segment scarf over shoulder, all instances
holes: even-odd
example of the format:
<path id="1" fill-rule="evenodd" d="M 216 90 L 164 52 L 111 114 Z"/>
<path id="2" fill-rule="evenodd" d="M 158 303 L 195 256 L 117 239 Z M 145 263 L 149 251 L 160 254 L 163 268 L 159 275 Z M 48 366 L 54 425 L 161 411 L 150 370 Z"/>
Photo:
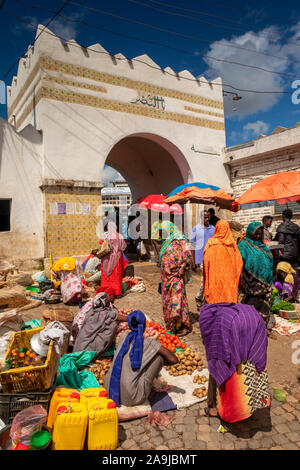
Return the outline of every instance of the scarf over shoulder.
<path id="1" fill-rule="evenodd" d="M 259 280 L 268 285 L 273 285 L 273 257 L 270 250 L 261 239 L 257 241 L 252 239 L 255 231 L 263 225 L 259 222 L 253 222 L 248 225 L 245 238 L 238 244 L 238 248 L 242 256 L 245 270 Z"/>
<path id="2" fill-rule="evenodd" d="M 224 220 L 219 220 L 215 227 L 215 233 L 207 242 L 204 252 L 203 262 L 204 268 L 203 276 L 204 278 L 204 297 L 208 303 L 229 302 L 237 302 L 238 298 L 238 286 L 243 264 L 241 255 L 231 233 L 229 223 Z"/>

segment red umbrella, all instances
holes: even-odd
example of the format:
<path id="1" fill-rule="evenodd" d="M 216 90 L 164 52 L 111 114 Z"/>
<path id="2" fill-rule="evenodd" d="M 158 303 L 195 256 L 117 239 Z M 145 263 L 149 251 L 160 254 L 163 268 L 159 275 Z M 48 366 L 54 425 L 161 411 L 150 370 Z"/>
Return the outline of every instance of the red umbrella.
<path id="1" fill-rule="evenodd" d="M 164 212 L 162 213 L 170 212 L 176 214 L 181 214 L 184 212 L 179 204 L 168 205 L 164 201 L 167 197 L 161 194 L 154 194 L 141 198 L 138 199 L 138 207 L 142 209 L 147 209 L 152 210 L 158 212 Z"/>

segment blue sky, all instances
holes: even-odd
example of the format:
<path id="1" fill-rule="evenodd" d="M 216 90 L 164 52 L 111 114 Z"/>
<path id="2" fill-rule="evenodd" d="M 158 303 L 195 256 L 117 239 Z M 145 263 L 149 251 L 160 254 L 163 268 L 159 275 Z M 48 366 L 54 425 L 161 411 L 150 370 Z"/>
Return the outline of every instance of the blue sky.
<path id="1" fill-rule="evenodd" d="M 276 126 L 293 127 L 300 119 L 300 104 L 293 104 L 289 94 L 265 93 L 271 91 L 282 91 L 293 92 L 292 84 L 300 75 L 300 8 L 298 0 L 266 0 L 262 2 L 255 0 L 238 1 L 212 0 L 88 0 L 75 0 L 69 3 L 57 19 L 48 28 L 64 39 L 74 39 L 83 46 L 90 46 L 99 43 L 112 54 L 121 52 L 129 59 L 146 53 L 161 67 L 169 66 L 177 72 L 187 69 L 196 77 L 203 75 L 209 79 L 222 76 L 225 90 L 234 92 L 233 87 L 245 90 L 265 91 L 261 93 L 236 91 L 243 98 L 238 101 L 232 101 L 233 94 L 224 98 L 226 122 L 226 133 L 227 147 L 255 138 L 260 134 L 270 134 Z M 0 50 L 0 78 L 2 79 L 8 70 L 34 40 L 36 25 L 40 23 L 45 24 L 64 3 L 60 0 L 6 0 L 0 12 L 0 32 L 2 43 Z M 17 64 L 4 80 L 9 85 L 17 68 Z M 6 118 L 6 107 L 0 104 L 0 116 Z M 130 22 L 112 15 L 124 17 L 143 24 Z M 170 47 L 164 47 L 150 42 L 160 43 Z M 247 66 L 236 65 L 231 62 L 238 62 Z M 264 72 L 262 68 L 269 70 L 274 73 Z M 203 57 L 203 55 L 212 57 L 216 60 Z M 135 36 L 135 40 L 125 36 Z M 167 30 L 162 32 L 155 28 Z M 102 13 L 93 10 L 100 9 Z"/>

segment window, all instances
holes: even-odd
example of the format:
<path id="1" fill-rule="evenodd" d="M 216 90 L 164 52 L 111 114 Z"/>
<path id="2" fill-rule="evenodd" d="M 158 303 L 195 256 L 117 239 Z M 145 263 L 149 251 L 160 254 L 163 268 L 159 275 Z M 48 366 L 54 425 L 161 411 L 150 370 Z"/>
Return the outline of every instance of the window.
<path id="1" fill-rule="evenodd" d="M 11 203 L 11 199 L 0 199 L 0 232 L 9 231 L 10 231 L 10 223 Z"/>
<path id="2" fill-rule="evenodd" d="M 295 201 L 285 204 L 281 204 L 281 205 L 276 202 L 275 201 L 274 212 L 276 214 L 282 214 L 283 211 L 288 208 L 289 209 L 291 209 L 293 213 L 299 213 L 300 211 L 300 204 L 299 204 Z"/>

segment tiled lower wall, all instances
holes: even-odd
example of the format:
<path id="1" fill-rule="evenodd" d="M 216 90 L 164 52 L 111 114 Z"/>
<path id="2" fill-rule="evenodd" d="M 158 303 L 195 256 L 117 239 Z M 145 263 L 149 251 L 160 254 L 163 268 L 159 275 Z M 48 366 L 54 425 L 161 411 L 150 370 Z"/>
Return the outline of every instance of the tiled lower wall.
<path id="1" fill-rule="evenodd" d="M 63 189 L 55 188 L 47 191 L 45 194 L 45 238 L 46 254 L 47 258 L 51 254 L 53 258 L 58 258 L 64 256 L 81 255 L 90 253 L 91 250 L 97 247 L 99 239 L 96 233 L 96 228 L 100 218 L 97 214 L 97 209 L 101 203 L 101 197 L 99 192 L 93 193 L 88 190 L 84 192 L 77 189 Z"/>

